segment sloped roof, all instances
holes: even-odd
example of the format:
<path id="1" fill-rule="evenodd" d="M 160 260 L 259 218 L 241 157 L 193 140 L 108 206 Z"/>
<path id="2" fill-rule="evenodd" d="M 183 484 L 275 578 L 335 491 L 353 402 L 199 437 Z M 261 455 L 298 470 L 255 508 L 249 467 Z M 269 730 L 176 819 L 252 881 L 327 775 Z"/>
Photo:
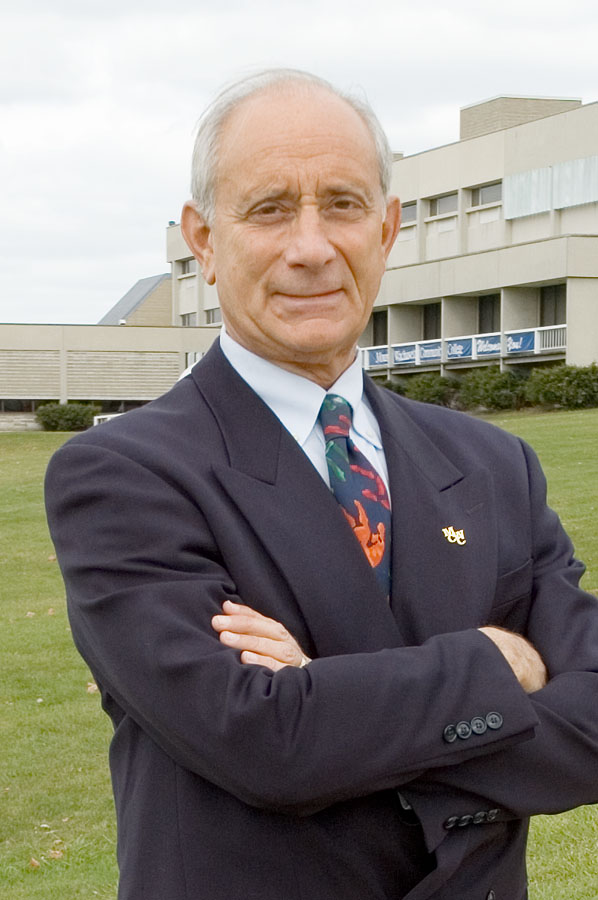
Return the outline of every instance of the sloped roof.
<path id="1" fill-rule="evenodd" d="M 171 276 L 169 272 L 159 275 L 147 277 L 139 280 L 133 286 L 100 320 L 97 324 L 102 325 L 118 325 L 121 320 L 126 320 L 129 315 L 166 279 L 170 280 Z"/>

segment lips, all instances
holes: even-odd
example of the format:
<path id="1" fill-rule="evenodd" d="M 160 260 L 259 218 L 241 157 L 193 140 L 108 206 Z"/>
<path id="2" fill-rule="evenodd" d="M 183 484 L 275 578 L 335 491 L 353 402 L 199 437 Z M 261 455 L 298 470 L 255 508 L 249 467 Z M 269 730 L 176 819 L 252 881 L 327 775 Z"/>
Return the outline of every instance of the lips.
<path id="1" fill-rule="evenodd" d="M 330 299 L 341 293 L 342 288 L 331 288 L 329 289 L 320 289 L 308 292 L 296 292 L 292 290 L 288 291 L 284 290 L 278 290 L 273 293 L 291 300 L 304 301 L 312 301 Z"/>

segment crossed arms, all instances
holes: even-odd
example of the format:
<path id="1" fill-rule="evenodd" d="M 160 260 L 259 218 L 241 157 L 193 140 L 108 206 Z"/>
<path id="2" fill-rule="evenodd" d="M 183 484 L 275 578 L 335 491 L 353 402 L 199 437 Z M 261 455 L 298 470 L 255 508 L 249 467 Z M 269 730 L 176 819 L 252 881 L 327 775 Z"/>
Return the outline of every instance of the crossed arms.
<path id="1" fill-rule="evenodd" d="M 223 605 L 222 613 L 212 618 L 212 625 L 224 645 L 240 651 L 240 659 L 243 664 L 263 665 L 275 672 L 289 665 L 301 667 L 310 661 L 293 637 L 282 624 L 264 616 L 247 606 L 227 600 Z M 540 655 L 530 642 L 520 635 L 498 627 L 483 626 L 478 629 L 494 642 L 511 668 L 519 683 L 526 693 L 532 693 L 544 687 L 549 679 L 546 667 Z"/>

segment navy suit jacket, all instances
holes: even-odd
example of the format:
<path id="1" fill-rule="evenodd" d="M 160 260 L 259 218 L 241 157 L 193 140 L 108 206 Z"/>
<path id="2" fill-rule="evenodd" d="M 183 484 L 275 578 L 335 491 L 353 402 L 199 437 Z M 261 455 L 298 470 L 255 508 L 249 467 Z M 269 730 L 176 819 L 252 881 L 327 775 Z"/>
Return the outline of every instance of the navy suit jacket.
<path id="1" fill-rule="evenodd" d="M 528 816 L 598 801 L 598 603 L 577 586 L 583 570 L 555 514 L 545 505 L 545 482 L 534 454 L 518 439 L 463 414 L 405 400 L 366 381 L 366 393 L 381 426 L 393 505 L 393 588 L 389 606 L 331 493 L 287 430 L 230 366 L 216 344 L 189 376 L 159 400 L 67 442 L 51 461 L 46 485 L 49 521 L 66 584 L 74 639 L 96 678 L 116 731 L 109 752 L 117 812 L 121 900 L 445 900 L 518 900 L 526 896 L 525 845 Z M 278 673 L 239 663 L 238 652 L 221 645 L 209 622 L 226 597 L 239 600 L 284 623 L 313 660 L 305 669 L 287 668 Z M 486 623 L 527 634 L 540 650 L 551 674 L 547 687 L 528 697 L 493 643 L 476 628 Z M 447 540 L 449 527 L 464 534 L 465 543 Z"/>

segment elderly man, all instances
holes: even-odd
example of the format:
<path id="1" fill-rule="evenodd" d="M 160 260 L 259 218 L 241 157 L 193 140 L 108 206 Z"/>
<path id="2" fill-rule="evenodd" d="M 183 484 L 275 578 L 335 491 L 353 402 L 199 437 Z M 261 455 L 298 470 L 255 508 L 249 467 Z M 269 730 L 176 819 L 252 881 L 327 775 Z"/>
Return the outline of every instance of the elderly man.
<path id="1" fill-rule="evenodd" d="M 577 585 L 583 570 L 555 516 L 545 505 L 544 481 L 534 454 L 516 438 L 458 413 L 405 401 L 362 378 L 355 344 L 368 319 L 401 218 L 399 201 L 388 195 L 391 154 L 371 109 L 312 76 L 282 69 L 247 79 L 221 94 L 202 121 L 194 155 L 193 202 L 185 205 L 181 228 L 209 283 L 216 283 L 225 327 L 220 340 L 186 378 L 153 403 L 68 442 L 50 464 L 47 493 L 49 520 L 66 583 L 74 637 L 96 678 L 115 728 L 110 757 L 117 812 L 121 900 L 518 900 L 526 897 L 525 850 L 528 817 L 598 800 L 598 607 Z"/>

